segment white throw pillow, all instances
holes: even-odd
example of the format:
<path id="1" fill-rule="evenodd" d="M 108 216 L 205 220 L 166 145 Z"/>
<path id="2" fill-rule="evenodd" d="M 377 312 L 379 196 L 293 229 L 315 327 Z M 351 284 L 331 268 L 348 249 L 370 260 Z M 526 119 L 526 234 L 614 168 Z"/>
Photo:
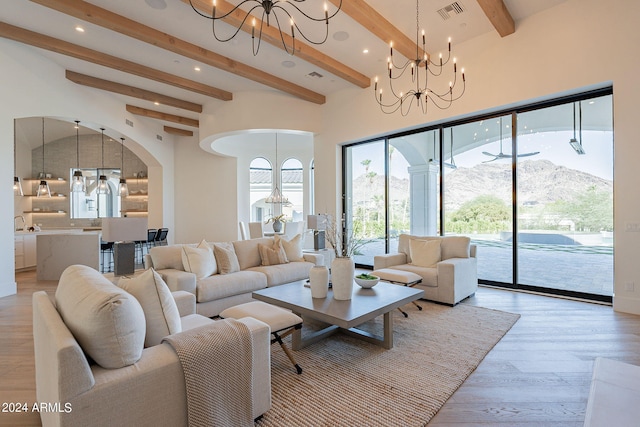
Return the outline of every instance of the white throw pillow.
<path id="1" fill-rule="evenodd" d="M 214 243 L 214 253 L 220 274 L 229 274 L 235 272 L 240 271 L 240 268 L 238 258 L 235 252 L 233 244 L 229 243 Z"/>
<path id="2" fill-rule="evenodd" d="M 133 364 L 139 360 L 142 355 L 145 338 L 145 317 L 142 307 L 135 297 L 113 284 L 97 271 L 84 265 L 73 265 L 64 270 L 59 281 L 55 294 L 56 307 L 65 324 L 84 351 L 101 367 L 111 369 L 121 368 Z"/>
<path id="3" fill-rule="evenodd" d="M 275 236 L 276 245 L 279 241 L 280 242 L 285 252 L 287 259 L 292 262 L 296 261 L 300 262 L 304 260 L 302 249 L 303 249 L 303 240 L 301 234 L 298 234 L 292 238 L 288 241 L 278 235 Z"/>
<path id="4" fill-rule="evenodd" d="M 205 240 L 202 240 L 196 248 L 185 245 L 182 246 L 182 261 L 184 270 L 195 274 L 198 279 L 210 276 L 217 272 L 217 266 L 213 251 L 213 250 Z"/>
<path id="5" fill-rule="evenodd" d="M 412 262 L 413 265 L 424 267 L 434 267 L 441 259 L 441 239 L 431 240 L 410 239 L 410 250 Z"/>
<path id="6" fill-rule="evenodd" d="M 170 245 L 166 246 L 159 246 L 153 247 L 148 251 L 152 261 L 153 268 L 157 270 L 170 269 L 183 270 L 183 265 L 181 255 L 182 250 L 181 249 L 182 245 Z"/>
<path id="7" fill-rule="evenodd" d="M 174 299 L 168 287 L 160 275 L 154 269 L 148 269 L 137 277 L 120 279 L 118 286 L 134 296 L 138 301 L 143 309 L 146 322 L 146 334 L 144 342 L 144 347 L 151 347 L 160 344 L 163 338 L 169 335 L 177 333 L 182 330 L 179 312 Z"/>
<path id="8" fill-rule="evenodd" d="M 258 244 L 258 246 L 262 263 L 261 264 L 262 266 L 266 266 L 284 264 L 289 262 L 286 255 L 284 250 L 280 241 L 275 241 L 273 245 Z"/>
<path id="9" fill-rule="evenodd" d="M 444 236 L 441 245 L 441 256 L 443 260 L 454 258 L 470 258 L 470 238 L 465 236 Z"/>

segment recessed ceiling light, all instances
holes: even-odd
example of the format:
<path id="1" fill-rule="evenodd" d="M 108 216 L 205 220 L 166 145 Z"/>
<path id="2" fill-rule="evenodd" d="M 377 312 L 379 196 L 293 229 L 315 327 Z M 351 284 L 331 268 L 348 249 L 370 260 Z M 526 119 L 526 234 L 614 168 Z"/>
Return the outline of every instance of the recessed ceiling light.
<path id="1" fill-rule="evenodd" d="M 201 72 L 201 68 L 197 66 L 196 67 L 195 65 L 194 70 L 199 72 L 200 70 Z"/>
<path id="2" fill-rule="evenodd" d="M 369 50 L 365 48 L 363 51 L 363 54 L 368 54 L 369 52 Z"/>
<path id="3" fill-rule="evenodd" d="M 160 105 L 160 103 L 156 101 L 155 100 L 154 105 L 156 105 L 156 106 Z"/>
<path id="4" fill-rule="evenodd" d="M 281 65 L 286 68 L 292 68 L 296 66 L 295 62 L 288 60 L 281 62 Z"/>
<path id="5" fill-rule="evenodd" d="M 350 34 L 345 31 L 339 31 L 333 34 L 333 36 L 334 40 L 339 41 L 344 41 L 348 39 Z"/>
<path id="6" fill-rule="evenodd" d="M 155 9 L 161 10 L 166 8 L 167 6 L 166 1 L 164 0 L 145 0 L 145 3 L 149 6 Z"/>
<path id="7" fill-rule="evenodd" d="M 84 28 L 78 25 L 78 26 L 75 27 L 75 30 L 78 32 L 84 33 L 85 32 Z"/>

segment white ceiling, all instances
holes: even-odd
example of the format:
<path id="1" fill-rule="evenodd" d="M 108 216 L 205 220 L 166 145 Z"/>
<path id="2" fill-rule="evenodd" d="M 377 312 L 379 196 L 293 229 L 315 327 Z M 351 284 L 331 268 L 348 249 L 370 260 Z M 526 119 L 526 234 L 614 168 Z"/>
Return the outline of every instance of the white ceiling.
<path id="1" fill-rule="evenodd" d="M 269 73 L 319 93 L 328 95 L 353 85 L 267 43 L 262 44 L 258 55 L 254 57 L 251 52 L 251 35 L 241 32 L 230 43 L 219 43 L 212 38 L 210 21 L 198 16 L 187 3 L 179 0 L 92 0 L 90 3 Z M 13 1 L 0 8 L 1 21 L 186 78 L 232 92 L 274 89 L 148 44 L 28 1 Z M 384 73 L 388 46 L 341 11 L 329 24 L 329 40 L 317 49 L 369 77 Z M 420 0 L 420 25 L 426 29 L 428 52 L 437 53 L 445 46 L 448 37 L 452 37 L 455 51 L 455 44 L 495 30 L 475 0 L 457 0 L 467 9 L 463 13 L 444 21 L 436 11 L 449 4 L 453 0 Z M 66 69 L 96 77 L 145 89 L 197 103 L 224 102 L 191 92 L 115 70 L 36 48 L 29 48 L 38 50 Z M 412 0 L 366 0 L 369 4 L 412 39 L 415 35 L 416 3 Z M 516 23 L 529 16 L 562 3 L 567 0 L 503 0 Z M 120 95 L 112 95 L 120 97 L 127 103 L 146 108 L 197 119 L 199 114 L 167 106 L 156 106 L 149 102 Z M 333 38 L 334 33 L 343 31 L 350 35 L 346 41 L 338 41 Z M 309 4 L 320 9 L 323 3 L 319 0 L 308 0 Z M 164 2 L 168 7 L 160 10 L 148 5 Z M 308 74 L 314 71 L 322 75 L 320 79 L 308 78 Z M 290 69 L 281 64 L 290 60 L 296 65 Z M 86 31 L 81 34 L 74 29 L 80 24 Z M 202 67 L 200 72 L 193 71 L 195 66 Z M 459 58 L 459 63 L 464 65 L 464 58 Z M 221 31 L 227 25 L 220 23 Z M 368 54 L 362 52 L 366 47 Z"/>

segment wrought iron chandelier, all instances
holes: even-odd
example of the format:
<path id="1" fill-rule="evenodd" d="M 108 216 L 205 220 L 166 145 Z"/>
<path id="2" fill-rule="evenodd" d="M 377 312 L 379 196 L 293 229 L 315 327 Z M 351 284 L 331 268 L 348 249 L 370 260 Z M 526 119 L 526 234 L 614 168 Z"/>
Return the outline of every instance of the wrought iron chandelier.
<path id="1" fill-rule="evenodd" d="M 416 0 L 416 58 L 407 60 L 402 66 L 397 66 L 394 61 L 393 54 L 393 42 L 390 43 L 390 55 L 387 61 L 387 69 L 391 99 L 387 104 L 383 99 L 383 90 L 378 88 L 378 77 L 375 77 L 374 96 L 383 113 L 392 114 L 399 110 L 402 115 L 406 116 L 415 102 L 421 108 L 423 113 L 427 114 L 429 101 L 439 109 L 448 109 L 453 102 L 461 98 L 465 91 L 466 85 L 464 69 L 461 69 L 462 89 L 458 77 L 456 58 L 451 56 L 451 39 L 448 40 L 448 55 L 444 61 L 441 53 L 438 61 L 434 62 L 426 52 L 426 45 L 425 30 L 421 31 L 422 43 L 422 55 L 419 48 L 419 2 Z M 453 74 L 446 89 L 435 90 L 430 84 L 430 78 L 439 78 L 444 76 L 444 71 L 451 60 Z M 396 90 L 393 82 L 403 77 L 406 73 L 411 73 L 411 83 L 416 86 L 405 92 Z"/>
<path id="2" fill-rule="evenodd" d="M 342 0 L 339 3 L 335 12 L 329 14 L 327 3 L 324 3 L 324 15 L 320 17 L 311 16 L 301 9 L 296 3 L 303 3 L 307 0 L 242 0 L 235 6 L 221 0 L 221 14 L 217 7 L 217 1 L 213 0 L 212 11 L 210 15 L 201 12 L 193 5 L 193 0 L 189 0 L 190 5 L 197 14 L 212 21 L 212 34 L 218 42 L 227 42 L 233 39 L 244 26 L 248 18 L 252 15 L 251 26 L 253 56 L 257 55 L 259 51 L 265 23 L 268 28 L 272 26 L 272 20 L 274 20 L 284 49 L 289 55 L 294 55 L 296 49 L 295 45 L 296 33 L 302 36 L 307 42 L 317 45 L 325 43 L 328 37 L 329 21 L 341 10 Z M 318 41 L 310 39 L 302 30 L 293 15 L 315 22 L 325 22 L 325 34 L 323 39 Z M 216 32 L 216 21 L 229 18 L 226 22 L 233 21 L 233 25 L 237 27 L 229 37 L 220 37 Z M 289 24 L 290 34 L 285 34 L 287 22 Z M 291 36 L 290 46 L 288 46 L 285 38 Z M 258 16 L 260 16 L 259 28 L 256 30 Z M 274 36 L 266 35 L 266 37 L 278 40 Z M 247 7 L 241 8 L 246 3 Z M 257 9 L 256 14 L 251 14 Z M 243 13 L 244 17 L 240 19 Z M 255 38 L 258 38 L 257 44 Z"/>

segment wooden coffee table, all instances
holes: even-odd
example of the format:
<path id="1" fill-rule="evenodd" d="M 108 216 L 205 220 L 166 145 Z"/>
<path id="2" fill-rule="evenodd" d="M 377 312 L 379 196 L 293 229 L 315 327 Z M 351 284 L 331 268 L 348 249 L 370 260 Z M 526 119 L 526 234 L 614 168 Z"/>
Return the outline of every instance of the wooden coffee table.
<path id="1" fill-rule="evenodd" d="M 393 310 L 422 297 L 424 293 L 422 290 L 381 282 L 371 289 L 362 289 L 354 283 L 354 291 L 351 300 L 335 300 L 330 289 L 327 298 L 320 299 L 311 297 L 310 289 L 304 286 L 304 282 L 297 282 L 273 287 L 253 292 L 252 298 L 288 309 L 304 318 L 314 319 L 330 325 L 319 331 L 302 335 L 302 329 L 296 330 L 292 336 L 292 348 L 296 351 L 339 331 L 381 346 L 387 349 L 393 348 Z M 363 323 L 380 315 L 384 315 L 383 337 L 355 328 Z"/>

